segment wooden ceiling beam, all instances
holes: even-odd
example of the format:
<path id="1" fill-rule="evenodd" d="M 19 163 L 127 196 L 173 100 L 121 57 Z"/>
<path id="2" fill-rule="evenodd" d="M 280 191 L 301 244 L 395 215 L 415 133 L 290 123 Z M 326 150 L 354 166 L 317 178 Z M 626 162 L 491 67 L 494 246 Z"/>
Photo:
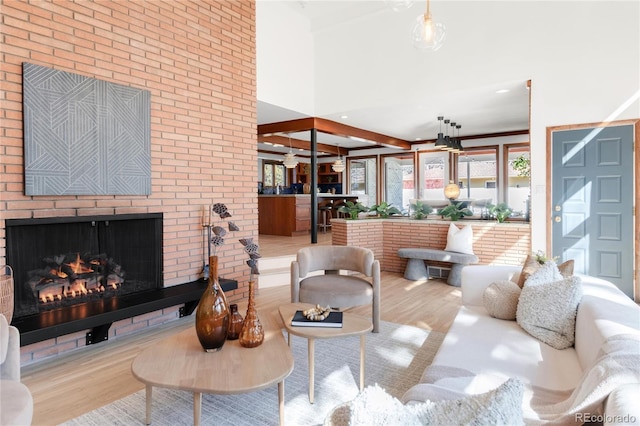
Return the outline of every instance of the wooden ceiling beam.
<path id="1" fill-rule="evenodd" d="M 310 117 L 301 119 L 258 125 L 257 128 L 257 134 L 260 136 L 264 135 L 267 136 L 279 133 L 290 133 L 311 130 L 314 126 L 314 118 Z"/>
<path id="2" fill-rule="evenodd" d="M 289 147 L 289 138 L 277 135 L 273 135 L 269 136 L 259 136 L 258 139 L 259 142 L 269 142 L 275 144 L 280 144 Z M 310 150 L 310 141 L 291 138 L 291 145 L 293 148 L 300 149 Z M 318 143 L 317 146 L 319 152 L 323 152 L 328 154 L 332 154 L 338 155 L 338 147 L 331 145 L 322 144 Z M 348 151 L 343 148 L 340 153 L 343 155 Z"/>
<path id="3" fill-rule="evenodd" d="M 325 119 L 311 117 L 306 118 L 281 122 L 258 125 L 257 130 L 258 136 L 272 136 L 279 133 L 289 133 L 307 131 L 315 128 L 319 132 L 345 137 L 357 137 L 386 147 L 399 148 L 407 150 L 411 148 L 411 142 L 374 132 L 373 132 Z"/>
<path id="4" fill-rule="evenodd" d="M 315 118 L 315 128 L 320 132 L 326 133 L 338 136 L 348 137 L 350 136 L 360 138 L 377 143 L 386 147 L 399 148 L 407 150 L 411 148 L 411 142 L 378 133 L 357 128 L 341 123 L 319 118 Z"/>

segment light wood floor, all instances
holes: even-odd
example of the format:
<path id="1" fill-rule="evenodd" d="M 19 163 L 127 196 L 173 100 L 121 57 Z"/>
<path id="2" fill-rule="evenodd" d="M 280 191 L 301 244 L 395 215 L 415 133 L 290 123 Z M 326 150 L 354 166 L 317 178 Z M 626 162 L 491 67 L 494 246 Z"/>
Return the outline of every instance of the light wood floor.
<path id="1" fill-rule="evenodd" d="M 190 316 L 140 332 L 80 349 L 53 359 L 22 367 L 22 380 L 30 389 L 34 398 L 34 425 L 55 425 L 127 396 L 144 388 L 130 373 L 130 364 L 137 354 L 155 341 L 193 326 L 194 318 Z M 400 274 L 382 272 L 381 318 L 385 321 L 410 325 L 441 332 L 447 332 L 460 304 L 460 290 L 436 279 L 425 282 L 407 281 Z M 280 256 L 296 253 L 299 248 L 310 245 L 310 237 L 277 237 L 261 235 L 259 241 L 263 257 Z M 289 302 L 290 294 L 287 284 L 258 290 L 256 298 L 257 309 L 266 311 L 275 310 L 281 304 Z M 318 244 L 331 244 L 331 233 L 318 235 Z M 356 307 L 348 311 L 370 316 L 368 307 Z M 240 312 L 246 311 L 246 303 L 239 303 Z"/>

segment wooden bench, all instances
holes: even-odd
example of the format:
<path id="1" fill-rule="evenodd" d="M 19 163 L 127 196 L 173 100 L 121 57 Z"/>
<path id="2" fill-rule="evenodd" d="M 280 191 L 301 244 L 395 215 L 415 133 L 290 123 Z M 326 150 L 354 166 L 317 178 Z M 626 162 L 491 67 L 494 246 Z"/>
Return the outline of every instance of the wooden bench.
<path id="1" fill-rule="evenodd" d="M 408 259 L 404 275 L 405 279 L 414 280 L 428 279 L 428 272 L 424 261 L 428 260 L 446 262 L 452 263 L 452 267 L 448 277 L 447 284 L 459 287 L 461 284 L 461 270 L 466 265 L 478 263 L 479 259 L 476 255 L 453 252 L 442 250 L 422 248 L 402 248 L 397 251 L 399 257 Z"/>

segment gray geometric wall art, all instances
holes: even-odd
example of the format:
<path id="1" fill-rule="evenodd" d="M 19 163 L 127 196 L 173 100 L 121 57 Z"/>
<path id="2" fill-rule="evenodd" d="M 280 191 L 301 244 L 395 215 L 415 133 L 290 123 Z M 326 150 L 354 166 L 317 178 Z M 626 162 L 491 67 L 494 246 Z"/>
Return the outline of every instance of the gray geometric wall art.
<path id="1" fill-rule="evenodd" d="M 151 191 L 150 106 L 150 91 L 143 90 L 23 62 L 23 94 L 25 173 L 25 195 L 149 195 Z"/>

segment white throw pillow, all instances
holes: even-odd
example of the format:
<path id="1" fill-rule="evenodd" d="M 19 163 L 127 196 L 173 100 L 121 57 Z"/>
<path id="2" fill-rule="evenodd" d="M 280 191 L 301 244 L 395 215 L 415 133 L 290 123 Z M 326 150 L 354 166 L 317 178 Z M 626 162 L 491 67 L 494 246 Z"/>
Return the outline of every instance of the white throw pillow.
<path id="1" fill-rule="evenodd" d="M 457 252 L 467 254 L 474 254 L 473 249 L 473 232 L 471 226 L 468 225 L 460 229 L 456 227 L 454 223 L 451 223 L 448 231 L 447 240 L 445 251 Z"/>
<path id="2" fill-rule="evenodd" d="M 526 281 L 518 302 L 516 318 L 518 324 L 527 332 L 539 340 L 557 349 L 564 349 L 573 346 L 575 339 L 575 325 L 578 306 L 582 297 L 582 285 L 580 277 L 575 276 L 555 281 L 530 285 L 531 277 Z"/>
<path id="3" fill-rule="evenodd" d="M 507 280 L 492 282 L 485 290 L 483 296 L 483 300 L 484 306 L 487 311 L 492 317 L 505 320 L 515 320 L 516 316 L 518 301 L 521 293 L 521 289 L 517 283 Z"/>
<path id="4" fill-rule="evenodd" d="M 418 402 L 405 405 L 376 385 L 368 387 L 350 402 L 336 407 L 325 419 L 324 426 L 332 426 L 425 425 L 472 424 L 482 425 L 487 424 L 518 425 L 523 423 L 522 403 L 524 388 L 522 381 L 517 378 L 511 378 L 496 389 L 486 393 L 467 396 L 461 399 Z"/>

